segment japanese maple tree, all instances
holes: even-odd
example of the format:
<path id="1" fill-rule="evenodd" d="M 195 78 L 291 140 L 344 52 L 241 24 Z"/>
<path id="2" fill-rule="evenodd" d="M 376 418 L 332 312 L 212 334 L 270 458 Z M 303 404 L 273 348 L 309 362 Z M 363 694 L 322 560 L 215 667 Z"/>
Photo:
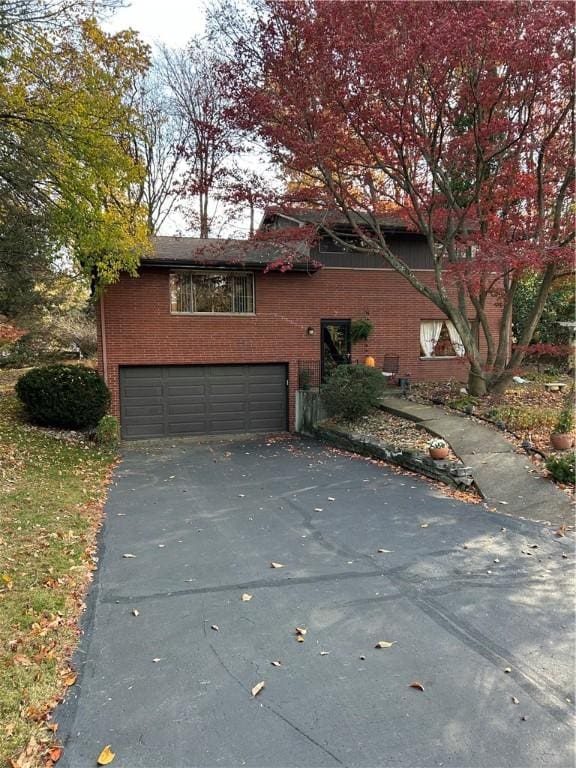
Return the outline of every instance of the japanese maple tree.
<path id="1" fill-rule="evenodd" d="M 469 390 L 476 395 L 503 387 L 519 366 L 555 280 L 571 268 L 573 240 L 574 140 L 573 3 L 560 2 L 381 2 L 257 0 L 240 21 L 221 6 L 218 17 L 234 50 L 229 73 L 237 123 L 263 141 L 274 162 L 305 182 L 300 186 L 300 203 L 338 213 L 361 238 L 350 248 L 375 252 L 450 319 L 460 335 L 470 367 Z M 426 280 L 391 251 L 382 228 L 382 215 L 392 211 L 411 229 L 425 235 L 434 259 L 433 280 Z M 522 333 L 512 348 L 511 323 L 514 294 L 526 271 L 538 274 L 536 299 Z M 322 230 L 338 239 L 333 219 L 327 214 Z M 498 302 L 498 329 L 490 319 L 489 307 Z"/>

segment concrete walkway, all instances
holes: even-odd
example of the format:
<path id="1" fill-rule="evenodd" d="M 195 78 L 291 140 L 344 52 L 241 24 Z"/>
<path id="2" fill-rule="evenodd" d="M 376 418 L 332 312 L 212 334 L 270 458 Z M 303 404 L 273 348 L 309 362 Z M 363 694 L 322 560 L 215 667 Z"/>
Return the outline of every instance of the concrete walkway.
<path id="1" fill-rule="evenodd" d="M 392 395 L 382 400 L 382 409 L 420 424 L 428 431 L 446 440 L 466 466 L 470 466 L 477 486 L 489 505 L 496 507 L 498 511 L 538 522 L 545 522 L 552 525 L 571 524 L 574 516 L 572 506 L 566 494 L 536 472 L 528 456 L 516 453 L 513 445 L 491 428 L 477 423 L 463 415 L 448 413 L 439 408 L 412 402 Z"/>

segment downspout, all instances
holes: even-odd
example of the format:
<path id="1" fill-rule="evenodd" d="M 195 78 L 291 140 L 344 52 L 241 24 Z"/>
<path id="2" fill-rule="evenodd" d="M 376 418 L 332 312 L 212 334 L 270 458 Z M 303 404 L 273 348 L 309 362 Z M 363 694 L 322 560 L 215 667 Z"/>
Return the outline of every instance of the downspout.
<path id="1" fill-rule="evenodd" d="M 108 384 L 108 365 L 107 356 L 106 333 L 105 325 L 104 302 L 104 294 L 103 291 L 99 299 L 100 319 L 100 329 L 102 353 L 103 377 L 106 384 Z"/>

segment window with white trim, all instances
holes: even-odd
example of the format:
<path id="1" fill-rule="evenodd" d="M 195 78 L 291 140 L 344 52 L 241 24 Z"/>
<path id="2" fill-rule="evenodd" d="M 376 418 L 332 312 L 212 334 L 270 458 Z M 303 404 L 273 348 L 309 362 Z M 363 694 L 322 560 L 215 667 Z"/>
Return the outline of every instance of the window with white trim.
<path id="1" fill-rule="evenodd" d="M 170 300 L 172 313 L 197 314 L 254 314 L 254 279 L 252 273 L 240 272 L 211 272 L 203 270 L 184 270 L 171 272 L 170 277 Z"/>
<path id="2" fill-rule="evenodd" d="M 461 338 L 453 323 L 449 320 L 422 320 L 420 324 L 420 340 L 421 356 L 425 358 L 444 357 L 464 357 L 465 351 Z"/>

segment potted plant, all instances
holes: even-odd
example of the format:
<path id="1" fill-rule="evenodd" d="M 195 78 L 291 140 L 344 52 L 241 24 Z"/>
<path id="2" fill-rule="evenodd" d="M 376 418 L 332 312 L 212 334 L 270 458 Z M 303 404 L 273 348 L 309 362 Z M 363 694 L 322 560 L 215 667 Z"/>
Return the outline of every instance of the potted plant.
<path id="1" fill-rule="evenodd" d="M 351 340 L 353 344 L 363 341 L 367 341 L 373 332 L 374 328 L 373 323 L 367 318 L 352 320 L 351 327 Z"/>
<path id="2" fill-rule="evenodd" d="M 430 440 L 428 444 L 429 452 L 432 459 L 438 460 L 442 460 L 447 458 L 449 454 L 449 447 L 445 440 L 439 438 L 435 438 Z"/>
<path id="3" fill-rule="evenodd" d="M 574 440 L 573 432 L 574 426 L 574 417 L 572 408 L 568 406 L 561 411 L 553 432 L 550 437 L 553 448 L 557 450 L 566 450 L 572 447 Z"/>

